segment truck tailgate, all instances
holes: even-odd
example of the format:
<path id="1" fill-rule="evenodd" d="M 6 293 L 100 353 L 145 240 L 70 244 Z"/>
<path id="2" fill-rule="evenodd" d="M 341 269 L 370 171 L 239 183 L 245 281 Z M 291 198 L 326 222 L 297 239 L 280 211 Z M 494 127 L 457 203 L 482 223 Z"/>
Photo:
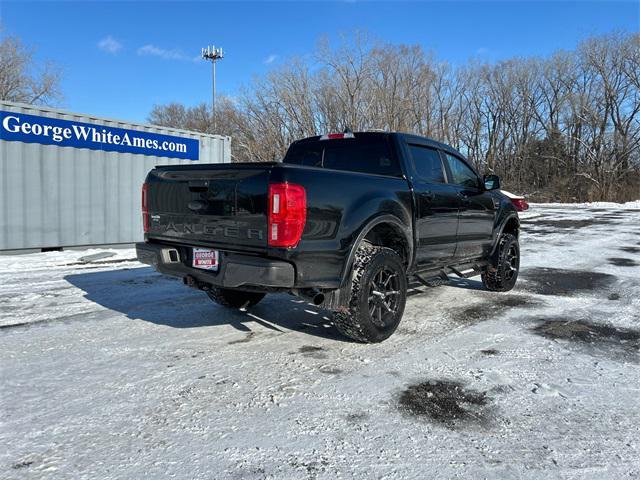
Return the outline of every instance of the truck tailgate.
<path id="1" fill-rule="evenodd" d="M 263 252 L 267 249 L 267 220 L 269 176 L 273 163 L 160 167 L 152 170 L 147 178 L 147 200 L 149 219 L 148 239 L 168 240 L 190 245 L 202 245 L 218 249 Z"/>

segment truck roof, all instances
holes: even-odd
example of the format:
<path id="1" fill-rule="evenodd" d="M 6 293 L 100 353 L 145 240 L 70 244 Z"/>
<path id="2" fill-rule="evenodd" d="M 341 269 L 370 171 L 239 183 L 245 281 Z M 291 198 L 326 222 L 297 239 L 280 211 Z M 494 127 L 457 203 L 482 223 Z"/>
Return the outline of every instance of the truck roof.
<path id="1" fill-rule="evenodd" d="M 404 138 L 408 143 L 416 142 L 424 143 L 430 146 L 453 153 L 460 156 L 464 156 L 456 149 L 447 144 L 438 141 L 431 138 L 409 133 L 399 132 L 395 132 L 394 134 Z"/>
<path id="2" fill-rule="evenodd" d="M 431 138 L 410 133 L 402 132 L 378 131 L 361 131 L 357 132 L 353 132 L 353 135 L 358 136 L 379 136 L 400 137 L 408 143 L 420 143 L 456 154 L 464 157 L 458 150 L 446 144 Z M 313 136 L 294 141 L 292 144 L 305 143 L 307 142 L 318 141 L 322 136 Z"/>

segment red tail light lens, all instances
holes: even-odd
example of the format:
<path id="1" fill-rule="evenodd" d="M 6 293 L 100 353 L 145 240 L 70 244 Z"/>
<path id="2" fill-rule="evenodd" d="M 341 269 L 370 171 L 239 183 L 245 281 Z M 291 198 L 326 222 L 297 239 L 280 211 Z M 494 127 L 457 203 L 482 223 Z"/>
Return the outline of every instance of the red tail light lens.
<path id="1" fill-rule="evenodd" d="M 306 221 L 306 192 L 303 186 L 287 183 L 274 183 L 269 185 L 269 204 L 268 227 L 268 245 L 272 247 L 279 247 L 292 248 L 296 247 L 300 240 L 303 232 Z"/>
<path id="2" fill-rule="evenodd" d="M 144 233 L 149 233 L 149 224 L 148 201 L 148 184 L 144 183 L 142 187 L 142 192 L 141 205 L 142 211 L 143 229 Z"/>
<path id="3" fill-rule="evenodd" d="M 515 207 L 517 211 L 523 211 L 528 210 L 529 206 L 525 199 L 512 199 L 512 202 Z"/>

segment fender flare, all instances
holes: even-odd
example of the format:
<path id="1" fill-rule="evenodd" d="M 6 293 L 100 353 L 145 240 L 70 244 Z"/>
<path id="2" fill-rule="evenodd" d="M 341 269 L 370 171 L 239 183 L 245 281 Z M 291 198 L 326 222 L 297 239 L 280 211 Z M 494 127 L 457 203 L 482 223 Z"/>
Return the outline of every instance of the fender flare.
<path id="1" fill-rule="evenodd" d="M 495 237 L 493 241 L 493 245 L 489 256 L 493 256 L 499 243 L 499 240 L 507 224 L 514 218 L 517 224 L 519 230 L 520 226 L 520 220 L 517 213 L 511 213 L 506 215 L 499 225 L 494 231 Z"/>
<path id="2" fill-rule="evenodd" d="M 399 231 L 404 238 L 408 248 L 407 269 L 412 265 L 414 254 L 414 245 L 412 231 L 410 226 L 406 226 L 396 215 L 386 214 L 375 217 L 367 222 L 358 235 L 352 244 L 344 266 L 341 273 L 341 287 L 345 287 L 355 258 L 355 254 L 359 246 L 368 233 L 376 226 L 385 223 L 393 224 Z"/>

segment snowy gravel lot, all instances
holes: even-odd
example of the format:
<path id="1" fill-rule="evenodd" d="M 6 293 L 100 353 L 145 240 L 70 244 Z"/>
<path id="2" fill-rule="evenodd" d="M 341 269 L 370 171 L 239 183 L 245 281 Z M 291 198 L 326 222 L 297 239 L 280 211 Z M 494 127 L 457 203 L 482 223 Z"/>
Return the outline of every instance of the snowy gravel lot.
<path id="1" fill-rule="evenodd" d="M 54 252 L 0 257 L 0 479 L 267 478 L 501 478 L 640 478 L 640 203 L 622 205 L 536 206 L 523 217 L 521 281 L 509 294 L 484 292 L 478 280 L 457 280 L 439 288 L 412 290 L 400 330 L 382 345 L 360 345 L 343 340 L 331 326 L 326 313 L 287 295 L 271 295 L 250 311 L 227 311 L 211 303 L 206 296 L 135 262 L 132 249 Z M 114 255 L 86 263 L 79 258 L 104 251 Z"/>

